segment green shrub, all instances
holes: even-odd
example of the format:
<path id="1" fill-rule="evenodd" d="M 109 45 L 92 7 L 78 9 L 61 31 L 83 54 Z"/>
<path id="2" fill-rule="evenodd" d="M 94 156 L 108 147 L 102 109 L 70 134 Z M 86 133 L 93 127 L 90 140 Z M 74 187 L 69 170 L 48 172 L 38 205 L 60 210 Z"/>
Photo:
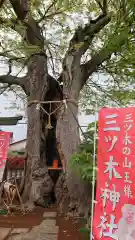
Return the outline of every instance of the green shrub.
<path id="1" fill-rule="evenodd" d="M 84 134 L 84 138 L 78 148 L 78 152 L 72 156 L 71 163 L 71 167 L 75 169 L 81 177 L 84 180 L 89 182 L 92 181 L 93 173 L 93 163 L 94 145 L 94 128 L 93 130 L 94 123 L 90 123 L 85 133 Z M 96 141 L 96 147 L 97 145 L 97 139 Z M 96 167 L 95 170 L 96 172 Z"/>

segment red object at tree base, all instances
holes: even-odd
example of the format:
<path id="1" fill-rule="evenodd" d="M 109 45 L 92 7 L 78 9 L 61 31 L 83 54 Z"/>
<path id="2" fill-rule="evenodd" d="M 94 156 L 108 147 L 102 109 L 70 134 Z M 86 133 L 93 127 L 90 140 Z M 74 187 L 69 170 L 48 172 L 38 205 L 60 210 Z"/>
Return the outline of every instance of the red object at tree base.
<path id="1" fill-rule="evenodd" d="M 53 163 L 53 168 L 58 168 L 58 160 L 54 160 Z"/>

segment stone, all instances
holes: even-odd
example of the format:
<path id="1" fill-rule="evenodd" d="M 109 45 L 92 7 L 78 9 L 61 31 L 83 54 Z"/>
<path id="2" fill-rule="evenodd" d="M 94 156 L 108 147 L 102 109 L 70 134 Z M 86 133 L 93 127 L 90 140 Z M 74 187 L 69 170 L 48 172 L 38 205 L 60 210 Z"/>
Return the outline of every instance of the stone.
<path id="1" fill-rule="evenodd" d="M 37 231 L 41 231 L 46 233 L 49 234 L 57 234 L 59 229 L 59 227 L 52 225 L 54 226 L 50 225 L 48 225 L 47 226 L 46 221 L 42 221 L 42 222 L 37 228 L 37 226 L 32 228 L 32 231 L 36 233 Z"/>
<path id="2" fill-rule="evenodd" d="M 43 228 L 41 227 L 50 227 L 54 228 L 54 232 L 55 234 L 55 230 L 58 229 L 58 226 L 56 226 L 56 220 L 54 219 L 45 219 L 47 220 L 43 220 L 39 226 L 39 227 Z"/>
<path id="3" fill-rule="evenodd" d="M 0 228 L 0 240 L 3 240 L 7 237 L 11 230 L 11 228 Z"/>
<path id="4" fill-rule="evenodd" d="M 57 235 L 44 234 L 43 236 L 42 234 L 37 236 L 39 237 L 36 239 L 41 240 L 57 240 L 58 239 Z"/>
<path id="5" fill-rule="evenodd" d="M 43 217 L 44 218 L 56 218 L 57 213 L 55 212 L 44 212 Z"/>
<path id="6" fill-rule="evenodd" d="M 29 228 L 14 228 L 11 232 L 11 234 L 16 234 L 27 233 L 29 230 Z"/>
<path id="7" fill-rule="evenodd" d="M 40 223 L 48 226 L 56 226 L 56 220 L 54 219 L 45 219 Z"/>
<path id="8" fill-rule="evenodd" d="M 23 234 L 22 232 L 20 235 L 13 236 L 15 235 L 9 236 L 11 237 L 7 239 L 10 240 L 34 240 L 32 239 L 39 240 L 57 240 L 57 239 L 59 228 L 58 226 L 55 226 L 56 221 L 53 219 L 45 219 L 47 220 L 43 220 L 39 226 L 37 226 L 33 227 L 31 231 L 28 232 Z"/>
<path id="9" fill-rule="evenodd" d="M 7 239 L 9 240 L 34 240 L 32 239 L 39 240 L 57 240 L 57 235 L 43 234 L 42 233 L 35 236 L 36 235 L 25 236 L 21 235 L 23 234 L 15 236 L 11 236 L 11 237 Z"/>

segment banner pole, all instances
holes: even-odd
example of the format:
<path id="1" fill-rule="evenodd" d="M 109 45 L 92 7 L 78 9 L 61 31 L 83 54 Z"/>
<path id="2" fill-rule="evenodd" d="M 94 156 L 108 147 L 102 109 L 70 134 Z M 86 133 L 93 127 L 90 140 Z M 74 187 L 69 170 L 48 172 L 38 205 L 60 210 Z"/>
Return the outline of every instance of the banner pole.
<path id="1" fill-rule="evenodd" d="M 90 240 L 91 240 L 95 239 L 93 237 L 93 232 L 92 234 L 93 228 L 93 224 L 94 210 L 94 206 L 95 200 L 94 202 L 95 194 L 95 178 L 96 162 L 96 143 L 97 133 L 96 135 L 97 125 L 96 115 L 97 113 L 97 102 L 96 100 L 95 113 L 95 117 L 94 132 L 94 136 L 93 151 L 93 168 L 92 183 L 92 198 L 91 213 L 91 227 L 90 236 Z"/>

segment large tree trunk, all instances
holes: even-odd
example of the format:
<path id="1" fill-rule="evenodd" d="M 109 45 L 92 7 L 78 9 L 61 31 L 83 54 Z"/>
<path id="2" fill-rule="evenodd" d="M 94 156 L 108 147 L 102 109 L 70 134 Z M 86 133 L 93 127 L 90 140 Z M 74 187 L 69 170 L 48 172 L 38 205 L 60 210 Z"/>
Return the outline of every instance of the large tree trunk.
<path id="1" fill-rule="evenodd" d="M 79 90 L 79 86 L 78 88 L 74 86 L 70 89 L 70 90 L 63 87 L 63 91 L 68 92 L 68 99 L 72 99 L 73 101 L 72 103 L 68 102 L 68 106 L 62 119 L 60 118 L 58 121 L 57 132 L 57 136 L 61 144 L 61 147 L 64 154 L 65 160 L 66 170 L 65 168 L 65 173 L 60 176 L 56 186 L 56 194 L 57 202 L 59 206 L 61 212 L 69 212 L 73 211 L 75 213 L 81 215 L 79 214 L 87 215 L 89 207 L 91 195 L 91 186 L 85 183 L 80 177 L 75 169 L 71 169 L 71 161 L 72 155 L 76 153 L 80 140 L 78 121 L 78 110 Z"/>
<path id="2" fill-rule="evenodd" d="M 45 154 L 41 156 L 40 151 L 41 153 L 41 144 L 45 145 L 44 146 L 44 153 L 46 150 L 46 144 L 45 142 L 46 138 L 41 139 L 42 133 L 41 135 L 42 127 L 43 123 L 44 125 L 45 119 L 40 115 L 43 115 L 41 111 L 33 101 L 43 101 L 46 95 L 48 89 L 47 72 L 47 61 L 45 56 L 36 55 L 32 57 L 29 63 L 28 72 L 28 80 L 30 83 L 30 92 L 29 101 L 32 103 L 28 107 L 28 121 L 27 144 L 27 168 L 25 179 L 25 186 L 23 194 L 24 198 L 28 200 L 37 204 L 43 205 L 44 201 L 44 196 L 51 191 L 52 183 L 51 179 L 48 174 L 48 170 L 46 164 Z"/>
<path id="3" fill-rule="evenodd" d="M 27 61 L 28 72 L 23 86 L 25 89 L 26 94 L 28 94 L 28 103 L 31 102 L 31 104 L 28 104 L 28 120 L 27 143 L 27 160 L 25 178 L 25 182 L 23 191 L 23 195 L 25 199 L 35 203 L 39 203 L 44 202 L 44 197 L 47 192 L 51 191 L 52 186 L 52 182 L 50 176 L 49 178 L 48 171 L 46 165 L 46 156 L 45 154 L 41 156 L 41 145 L 44 146 L 44 151 L 46 151 L 46 136 L 41 139 L 41 133 L 43 128 L 44 120 L 43 115 L 40 110 L 34 102 L 35 101 L 42 101 L 45 99 L 48 88 L 48 77 L 47 60 L 46 51 L 44 45 L 44 38 L 40 27 L 37 21 L 32 17 L 29 1 L 26 0 L 25 2 L 16 0 L 10 0 L 11 5 L 16 15 L 16 20 L 19 24 L 21 23 L 25 30 L 22 35 L 23 39 L 30 47 L 37 48 L 37 52 L 32 54 Z"/>
<path id="4" fill-rule="evenodd" d="M 70 161 L 72 154 L 76 151 L 80 140 L 79 137 L 78 125 L 72 113 L 69 108 L 67 108 L 62 119 L 61 118 L 58 120 L 57 131 L 57 136 L 60 142 L 62 150 L 64 154 L 65 160 L 65 174 L 61 176 L 60 177 L 57 183 L 56 189 L 56 193 L 57 203 L 59 203 L 59 204 L 61 211 L 66 212 L 71 208 L 74 207 L 74 202 L 76 202 L 76 193 L 78 189 L 77 182 L 74 190 L 74 185 L 71 183 L 77 180 L 74 174 L 74 176 L 73 177 L 72 172 L 70 166 Z M 75 115 L 77 115 L 78 107 L 71 104 L 69 104 L 71 108 Z"/>

